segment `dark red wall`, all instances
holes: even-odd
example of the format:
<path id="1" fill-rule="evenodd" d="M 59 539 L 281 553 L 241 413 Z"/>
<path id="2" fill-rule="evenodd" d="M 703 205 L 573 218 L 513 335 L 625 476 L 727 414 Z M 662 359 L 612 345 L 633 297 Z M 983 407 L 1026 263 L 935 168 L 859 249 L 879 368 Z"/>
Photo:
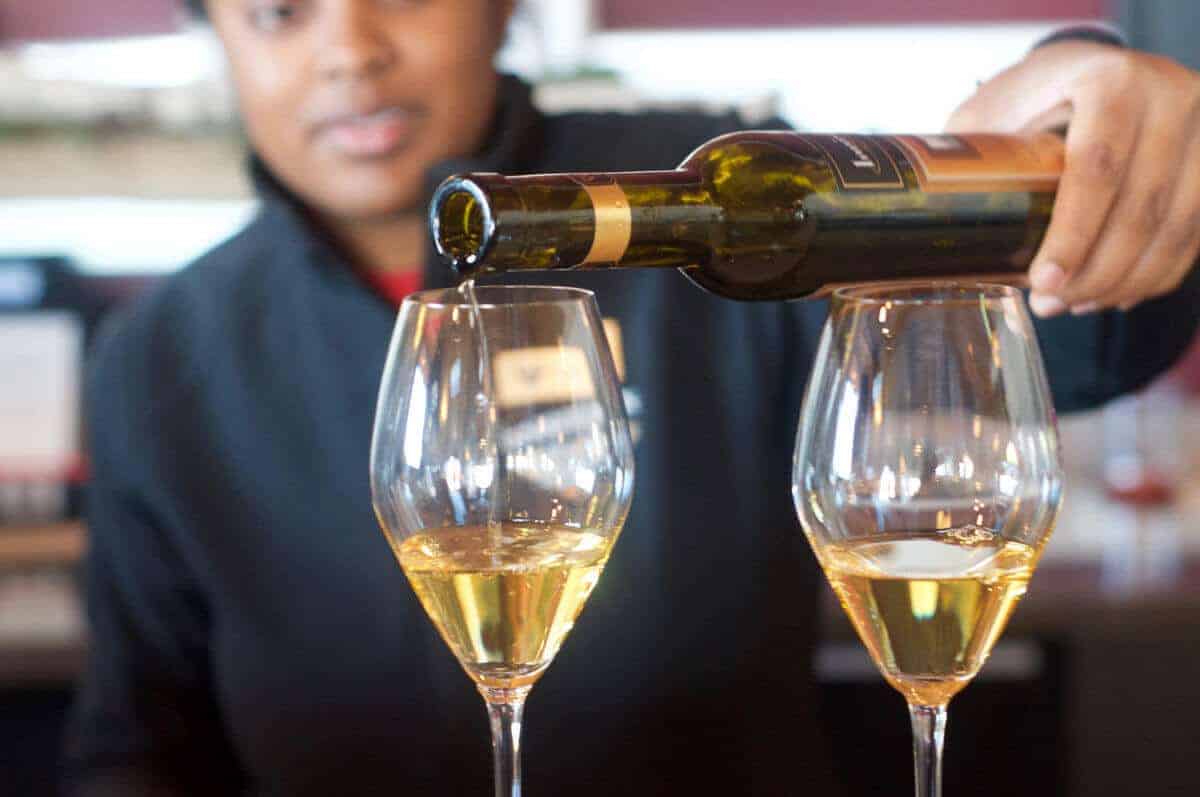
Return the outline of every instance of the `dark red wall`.
<path id="1" fill-rule="evenodd" d="M 181 7 L 173 0 L 0 0 L 0 41 L 81 37 L 97 37 L 143 33 L 160 33 L 176 29 Z"/>
<path id="2" fill-rule="evenodd" d="M 1106 18 L 1108 0 L 599 0 L 600 18 L 607 28 L 768 26 L 933 22 L 975 22 Z"/>
<path id="3" fill-rule="evenodd" d="M 763 26 L 868 23 L 943 22 L 967 22 L 1093 18 L 1105 18 L 1108 0 L 598 0 L 598 12 L 603 25 L 610 28 Z M 78 37 L 93 37 L 163 32 L 175 29 L 181 13 L 178 0 L 0 0 L 0 41 Z"/>

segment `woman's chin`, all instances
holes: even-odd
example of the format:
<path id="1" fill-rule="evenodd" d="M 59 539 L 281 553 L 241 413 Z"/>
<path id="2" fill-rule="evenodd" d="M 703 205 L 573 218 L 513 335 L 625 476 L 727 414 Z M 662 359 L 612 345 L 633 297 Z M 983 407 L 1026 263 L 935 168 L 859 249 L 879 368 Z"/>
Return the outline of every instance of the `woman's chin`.
<path id="1" fill-rule="evenodd" d="M 318 212 L 344 220 L 363 223 L 383 221 L 422 210 L 425 199 L 417 187 L 400 186 L 393 184 L 379 186 L 359 185 L 342 188 L 336 192 L 323 193 L 315 202 L 309 201 Z"/>

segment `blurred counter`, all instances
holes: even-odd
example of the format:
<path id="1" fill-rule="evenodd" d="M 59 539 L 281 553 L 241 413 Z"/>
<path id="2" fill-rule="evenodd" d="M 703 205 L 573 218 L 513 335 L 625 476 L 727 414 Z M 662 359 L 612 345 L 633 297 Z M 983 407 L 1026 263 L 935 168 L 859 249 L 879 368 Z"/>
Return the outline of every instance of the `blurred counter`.
<path id="1" fill-rule="evenodd" d="M 0 689 L 41 685 L 59 685 L 70 682 L 80 670 L 85 652 L 85 630 L 76 577 L 76 564 L 83 555 L 86 543 L 83 526 L 79 522 L 35 527 L 0 527 Z"/>

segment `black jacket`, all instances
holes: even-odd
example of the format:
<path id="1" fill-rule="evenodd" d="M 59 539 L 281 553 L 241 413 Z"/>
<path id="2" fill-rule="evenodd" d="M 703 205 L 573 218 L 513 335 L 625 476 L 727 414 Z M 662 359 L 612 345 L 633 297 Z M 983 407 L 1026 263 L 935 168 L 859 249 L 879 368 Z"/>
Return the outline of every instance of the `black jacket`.
<path id="1" fill-rule="evenodd" d="M 94 647 L 68 744 L 71 783 L 85 794 L 196 793 L 476 795 L 488 793 L 491 770 L 483 703 L 422 612 L 372 516 L 367 469 L 372 412 L 396 309 L 367 288 L 268 175 L 262 174 L 264 209 L 246 230 L 139 301 L 99 344 L 90 373 L 88 417 L 95 476 L 89 510 L 88 599 Z M 594 288 L 602 311 L 622 323 L 632 408 L 641 431 L 632 513 L 614 555 L 571 637 L 529 699 L 524 736 L 527 792 L 534 795 L 827 794 L 828 756 L 815 717 L 811 670 L 820 575 L 796 520 L 789 494 L 790 460 L 800 397 L 825 311 L 820 303 L 744 305 L 707 295 L 675 273 L 553 275 L 551 280 Z M 507 81 L 491 149 L 469 162 L 446 164 L 430 180 L 464 169 L 514 172 L 669 168 L 705 139 L 742 126 L 736 117 L 680 113 L 539 115 L 521 84 Z M 1079 409 L 1139 385 L 1164 368 L 1190 337 L 1197 319 L 1194 280 L 1189 292 L 1151 303 L 1130 314 L 1055 321 L 1039 326 L 1059 409 Z M 450 277 L 430 258 L 427 285 L 446 285 Z M 162 791 L 138 791 L 128 784 L 156 782 Z"/>

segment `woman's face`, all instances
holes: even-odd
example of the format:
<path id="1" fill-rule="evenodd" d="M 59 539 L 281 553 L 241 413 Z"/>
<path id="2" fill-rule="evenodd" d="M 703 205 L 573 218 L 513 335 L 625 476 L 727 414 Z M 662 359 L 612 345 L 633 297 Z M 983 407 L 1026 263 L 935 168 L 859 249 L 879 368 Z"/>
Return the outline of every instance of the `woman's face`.
<path id="1" fill-rule="evenodd" d="M 492 63 L 506 24 L 512 0 L 207 0 L 209 14 L 228 55 L 244 121 L 252 144 L 277 177 L 319 212 L 357 221 L 416 207 L 421 201 L 425 170 L 435 162 L 474 151 L 485 134 L 493 112 L 497 82 Z"/>

